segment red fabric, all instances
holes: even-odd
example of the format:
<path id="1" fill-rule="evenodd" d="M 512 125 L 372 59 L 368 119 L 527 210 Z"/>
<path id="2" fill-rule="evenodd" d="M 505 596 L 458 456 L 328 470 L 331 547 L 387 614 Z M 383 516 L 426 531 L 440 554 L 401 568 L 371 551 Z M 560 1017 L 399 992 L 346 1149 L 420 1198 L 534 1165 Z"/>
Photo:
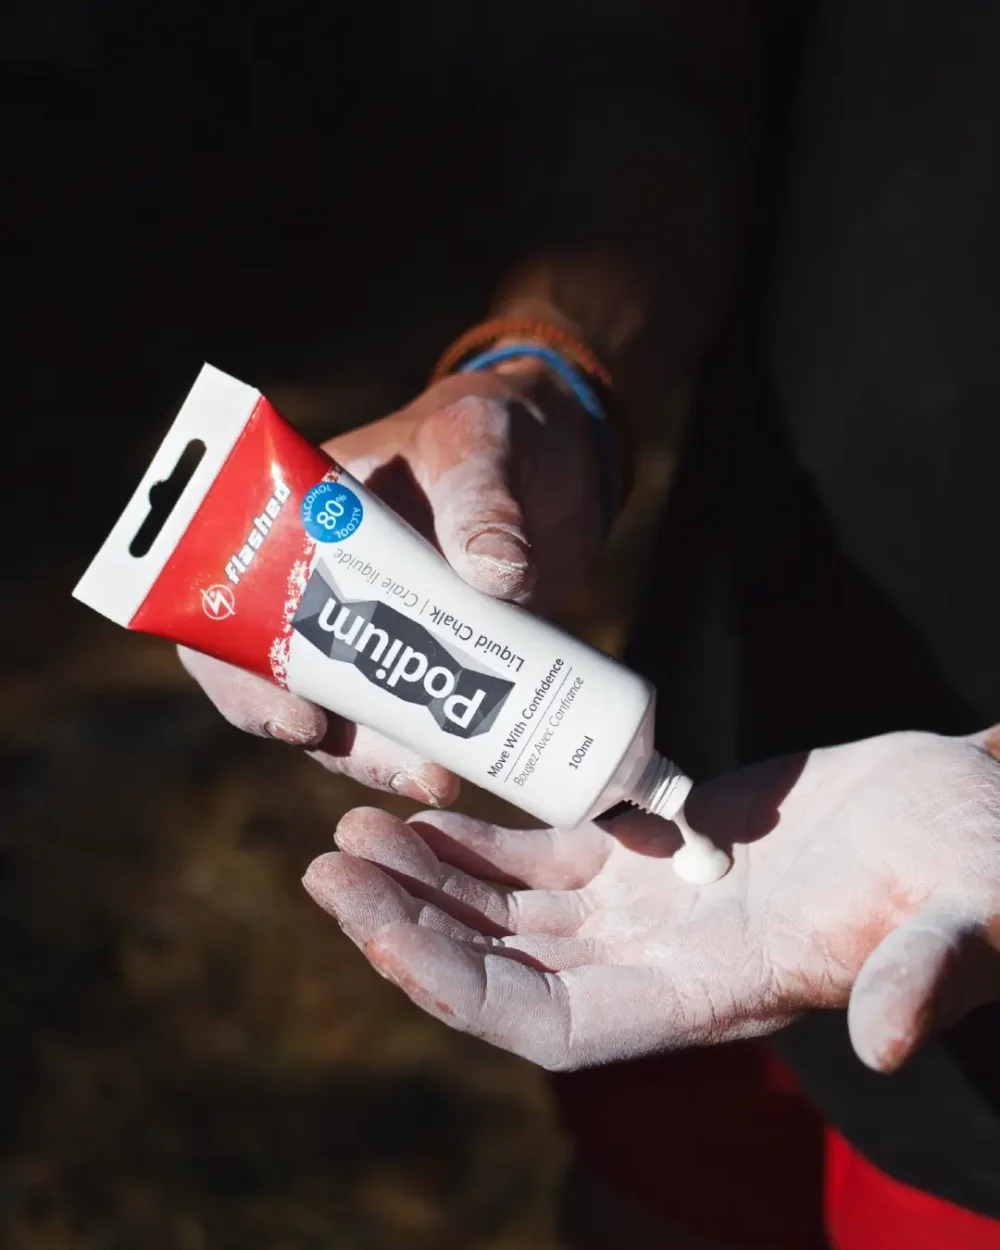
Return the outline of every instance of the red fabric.
<path id="1" fill-rule="evenodd" d="M 793 1079 L 766 1044 L 748 1042 L 680 1052 L 655 1059 L 555 1076 L 553 1084 L 561 1117 L 584 1163 L 622 1193 L 677 1224 L 724 1242 L 773 1250 L 800 1250 L 822 1246 L 823 1127 L 821 1120 L 796 1089 Z"/>
<path id="2" fill-rule="evenodd" d="M 878 1170 L 836 1133 L 828 1129 L 825 1196 L 828 1233 L 833 1250 L 970 1250 L 1000 1250 L 1000 1222 L 975 1214 L 932 1196 L 904 1185 Z"/>
<path id="3" fill-rule="evenodd" d="M 618 1190 L 670 1222 L 735 1247 L 766 1247 L 770 1250 L 815 1250 L 828 1244 L 835 1250 L 1000 1250 L 1000 1224 L 896 1182 L 873 1166 L 821 1120 L 766 1042 L 747 1042 L 553 1077 L 553 1085 L 560 1114 L 584 1164 Z"/>

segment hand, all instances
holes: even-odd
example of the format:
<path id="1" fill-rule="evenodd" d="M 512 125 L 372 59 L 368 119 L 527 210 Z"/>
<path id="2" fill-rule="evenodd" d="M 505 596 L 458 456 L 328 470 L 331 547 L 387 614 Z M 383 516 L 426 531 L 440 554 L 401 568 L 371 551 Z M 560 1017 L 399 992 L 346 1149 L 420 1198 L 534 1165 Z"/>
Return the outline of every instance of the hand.
<path id="1" fill-rule="evenodd" d="M 536 360 L 511 363 L 508 373 L 453 376 L 441 381 L 399 412 L 326 443 L 325 450 L 436 543 L 458 574 L 484 593 L 545 608 L 558 602 L 581 580 L 601 539 L 596 456 L 584 413 Z M 373 731 L 351 724 L 257 677 L 182 647 L 181 661 L 227 719 L 241 729 L 308 748 L 323 766 L 377 788 L 396 791 L 425 804 L 444 805 L 456 798 L 459 783 L 453 775 Z"/>
<path id="2" fill-rule="evenodd" d="M 1000 738 L 957 739 L 903 732 L 756 766 L 694 789 L 686 808 L 691 825 L 734 850 L 734 868 L 720 883 L 700 888 L 679 881 L 668 860 L 680 841 L 672 824 L 637 814 L 568 831 L 511 831 L 453 814 L 424 813 L 407 824 L 375 809 L 357 809 L 342 820 L 336 838 L 340 851 L 315 860 L 304 885 L 379 970 L 433 1016 L 552 1069 L 569 1069 L 694 1044 L 743 1038 L 776 1030 L 809 1007 L 847 1007 L 854 1048 L 867 1065 L 887 1072 L 899 1066 L 930 1033 L 1000 995 L 1000 762 Z"/>

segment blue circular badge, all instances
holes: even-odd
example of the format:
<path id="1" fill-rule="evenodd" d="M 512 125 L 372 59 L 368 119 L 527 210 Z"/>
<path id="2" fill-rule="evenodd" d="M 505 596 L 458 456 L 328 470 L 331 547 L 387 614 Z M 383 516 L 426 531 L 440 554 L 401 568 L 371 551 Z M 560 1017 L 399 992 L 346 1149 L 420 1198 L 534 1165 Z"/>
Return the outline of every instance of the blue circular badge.
<path id="1" fill-rule="evenodd" d="M 301 508 L 301 518 L 306 531 L 315 541 L 327 543 L 343 541 L 356 532 L 363 520 L 363 505 L 353 490 L 337 482 L 321 482 L 311 489 L 304 497 Z"/>

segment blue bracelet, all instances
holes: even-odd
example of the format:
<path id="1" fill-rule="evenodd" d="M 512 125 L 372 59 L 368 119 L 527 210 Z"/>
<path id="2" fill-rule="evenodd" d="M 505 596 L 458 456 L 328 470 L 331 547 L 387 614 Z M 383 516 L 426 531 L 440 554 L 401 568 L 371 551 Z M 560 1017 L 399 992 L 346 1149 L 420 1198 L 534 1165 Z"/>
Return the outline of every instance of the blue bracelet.
<path id="1" fill-rule="evenodd" d="M 606 537 L 617 514 L 619 471 L 618 458 L 613 435 L 602 404 L 582 373 L 555 349 L 544 345 L 532 343 L 513 343 L 498 347 L 490 348 L 459 366 L 456 372 L 463 373 L 483 371 L 502 361 L 528 357 L 544 361 L 567 386 L 587 414 L 598 445 L 601 486 L 602 533 Z"/>

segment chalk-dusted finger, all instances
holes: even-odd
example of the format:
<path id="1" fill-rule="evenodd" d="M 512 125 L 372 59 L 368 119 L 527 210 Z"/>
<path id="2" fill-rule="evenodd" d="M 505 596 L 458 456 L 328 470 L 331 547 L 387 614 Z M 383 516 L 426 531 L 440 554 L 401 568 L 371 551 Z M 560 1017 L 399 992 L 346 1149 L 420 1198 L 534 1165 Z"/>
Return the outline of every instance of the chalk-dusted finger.
<path id="1" fill-rule="evenodd" d="M 449 771 L 372 729 L 330 716 L 328 731 L 318 749 L 311 751 L 310 756 L 331 772 L 349 777 L 371 788 L 398 793 L 414 800 L 443 806 L 454 801 L 460 790 L 460 780 Z"/>
<path id="2" fill-rule="evenodd" d="M 328 716 L 322 709 L 250 672 L 182 646 L 177 649 L 181 663 L 228 722 L 241 730 L 258 736 L 269 737 L 297 746 L 307 747 L 319 745 L 328 731 Z"/>
<path id="3" fill-rule="evenodd" d="M 450 377 L 421 399 L 427 410 L 416 433 L 412 468 L 433 509 L 437 542 L 452 567 L 477 590 L 502 599 L 520 599 L 532 589 L 537 573 L 520 503 L 516 496 L 512 470 L 511 405 L 497 378 L 485 377 Z"/>
<path id="4" fill-rule="evenodd" d="M 616 841 L 598 825 L 591 822 L 568 831 L 551 829 L 518 830 L 495 825 L 457 813 L 423 812 L 411 818 L 410 823 L 441 861 L 482 877 L 537 889 L 570 890 L 584 887 L 601 871 Z"/>
<path id="5" fill-rule="evenodd" d="M 348 936 L 361 948 L 385 927 L 401 923 L 425 926 L 457 938 L 474 940 L 480 936 L 475 931 L 425 900 L 414 897 L 398 882 L 371 863 L 341 852 L 332 852 L 319 857 L 310 864 L 303 878 L 303 884 L 314 901 L 337 920 Z"/>
<path id="6" fill-rule="evenodd" d="M 510 890 L 440 861 L 418 832 L 424 826 L 407 824 L 377 808 L 358 808 L 347 814 L 339 824 L 335 839 L 342 850 L 377 863 L 403 883 L 407 889 L 486 933 L 574 935 L 593 910 L 584 890 Z"/>
<path id="7" fill-rule="evenodd" d="M 313 759 L 332 772 L 343 775 L 372 788 L 397 793 L 421 803 L 445 805 L 456 799 L 460 782 L 452 773 L 376 732 L 327 712 L 252 673 L 183 647 L 178 649 L 181 661 L 224 717 L 234 726 L 249 733 L 308 748 Z"/>

